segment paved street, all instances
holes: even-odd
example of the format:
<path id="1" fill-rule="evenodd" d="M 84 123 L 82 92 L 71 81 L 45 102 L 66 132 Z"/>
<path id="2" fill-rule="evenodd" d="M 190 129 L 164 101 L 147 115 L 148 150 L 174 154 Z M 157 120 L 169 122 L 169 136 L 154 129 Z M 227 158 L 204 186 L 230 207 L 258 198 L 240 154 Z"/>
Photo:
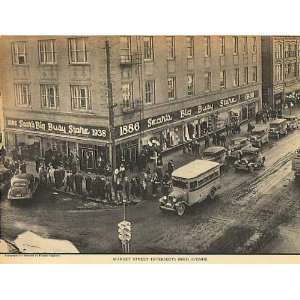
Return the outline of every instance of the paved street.
<path id="1" fill-rule="evenodd" d="M 137 253 L 235 253 L 253 234 L 263 232 L 268 229 L 272 220 L 277 224 L 291 220 L 298 210 L 297 200 L 300 195 L 300 189 L 295 185 L 291 171 L 290 152 L 295 150 L 299 144 L 300 136 L 300 131 L 296 131 L 278 141 L 274 141 L 264 148 L 263 152 L 266 157 L 265 169 L 252 174 L 240 172 L 235 172 L 232 167 L 221 177 L 222 187 L 216 200 L 212 202 L 205 202 L 192 208 L 185 216 L 181 218 L 174 214 L 161 212 L 158 207 L 158 202 L 149 200 L 127 207 L 127 219 L 132 222 L 133 227 L 131 251 Z M 7 200 L 1 201 L 1 234 L 3 238 L 14 239 L 19 234 L 25 231 L 30 230 L 45 237 L 71 240 L 77 247 L 81 253 L 120 253 L 121 249 L 117 233 L 117 223 L 122 220 L 123 212 L 122 207 L 112 208 L 92 208 L 80 198 L 54 193 L 50 190 L 43 190 L 38 193 L 32 202 L 20 205 L 12 205 Z M 290 209 L 287 218 L 279 222 L 277 213 L 286 213 L 287 205 Z M 298 242 L 297 248 L 288 250 L 294 252 L 300 252 L 300 246 Z M 263 251 L 272 252 L 267 246 Z M 281 253 L 283 249 L 278 247 Z"/>

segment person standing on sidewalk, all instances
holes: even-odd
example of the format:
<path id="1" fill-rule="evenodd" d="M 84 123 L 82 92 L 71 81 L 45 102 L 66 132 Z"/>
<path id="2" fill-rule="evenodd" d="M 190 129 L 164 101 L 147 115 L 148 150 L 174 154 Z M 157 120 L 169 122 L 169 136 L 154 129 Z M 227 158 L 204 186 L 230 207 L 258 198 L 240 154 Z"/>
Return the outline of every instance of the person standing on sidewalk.
<path id="1" fill-rule="evenodd" d="M 85 181 L 86 191 L 89 196 L 90 196 L 91 192 L 92 184 L 92 179 L 90 175 L 90 173 L 88 173 L 85 177 Z"/>
<path id="2" fill-rule="evenodd" d="M 128 202 L 130 202 L 130 183 L 128 177 L 125 177 L 124 180 L 124 190 L 127 203 Z"/>
<path id="3" fill-rule="evenodd" d="M 83 177 L 80 170 L 75 174 L 75 183 L 76 191 L 78 194 L 82 194 L 82 187 L 83 181 Z"/>
<path id="4" fill-rule="evenodd" d="M 111 203 L 112 201 L 112 188 L 111 183 L 108 177 L 105 184 L 105 198 L 108 203 Z"/>

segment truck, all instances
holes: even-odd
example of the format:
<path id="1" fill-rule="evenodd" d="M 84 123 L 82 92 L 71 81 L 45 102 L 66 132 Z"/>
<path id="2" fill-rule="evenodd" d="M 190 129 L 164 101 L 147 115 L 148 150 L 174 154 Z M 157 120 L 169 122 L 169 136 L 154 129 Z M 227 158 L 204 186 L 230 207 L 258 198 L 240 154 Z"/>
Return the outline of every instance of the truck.
<path id="1" fill-rule="evenodd" d="M 300 148 L 298 148 L 295 152 L 293 157 L 292 160 L 292 171 L 294 171 L 295 179 L 298 181 L 300 178 Z"/>

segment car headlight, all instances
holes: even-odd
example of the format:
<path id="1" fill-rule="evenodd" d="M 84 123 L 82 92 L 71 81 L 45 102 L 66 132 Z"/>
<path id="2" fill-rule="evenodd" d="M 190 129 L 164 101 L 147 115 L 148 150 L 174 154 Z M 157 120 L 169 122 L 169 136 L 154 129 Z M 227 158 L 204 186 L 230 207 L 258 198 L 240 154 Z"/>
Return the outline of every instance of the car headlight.
<path id="1" fill-rule="evenodd" d="M 172 199 L 173 203 L 174 203 L 178 200 L 175 198 Z"/>

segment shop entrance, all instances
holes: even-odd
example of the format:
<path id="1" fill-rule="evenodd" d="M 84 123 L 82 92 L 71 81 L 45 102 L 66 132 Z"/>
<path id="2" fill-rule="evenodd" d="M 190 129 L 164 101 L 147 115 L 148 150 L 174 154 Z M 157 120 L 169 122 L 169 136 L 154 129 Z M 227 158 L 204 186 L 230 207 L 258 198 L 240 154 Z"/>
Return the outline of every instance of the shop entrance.
<path id="1" fill-rule="evenodd" d="M 80 166 L 81 170 L 94 172 L 96 169 L 103 168 L 104 166 L 107 162 L 107 149 L 103 147 L 99 146 L 89 145 L 80 144 L 79 147 Z"/>
<path id="2" fill-rule="evenodd" d="M 133 163 L 137 162 L 138 154 L 138 140 L 133 140 L 135 141 L 130 141 L 126 143 L 120 144 L 116 146 L 116 152 L 117 166 L 119 166 L 120 165 L 122 160 L 126 160 L 125 161 L 126 164 Z"/>
<path id="3" fill-rule="evenodd" d="M 81 162 L 80 160 L 81 165 L 81 169 L 86 171 L 90 171 L 94 169 L 95 167 L 96 156 L 96 152 L 94 149 L 86 148 L 81 148 Z"/>

